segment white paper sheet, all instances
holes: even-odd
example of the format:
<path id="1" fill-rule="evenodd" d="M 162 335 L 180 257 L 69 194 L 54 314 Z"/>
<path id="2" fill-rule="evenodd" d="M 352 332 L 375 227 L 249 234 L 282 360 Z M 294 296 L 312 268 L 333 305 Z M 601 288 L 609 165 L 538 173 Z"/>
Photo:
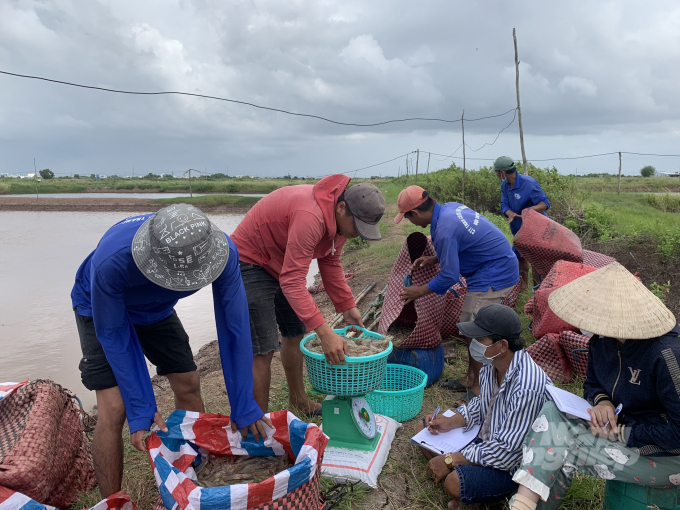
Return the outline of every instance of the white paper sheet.
<path id="1" fill-rule="evenodd" d="M 576 395 L 562 389 L 549 385 L 545 387 L 552 397 L 558 409 L 567 414 L 572 415 L 591 422 L 591 416 L 587 410 L 593 407 L 588 401 Z"/>
<path id="2" fill-rule="evenodd" d="M 412 442 L 429 450 L 437 454 L 451 453 L 460 451 L 477 437 L 481 426 L 476 425 L 466 432 L 461 428 L 454 429 L 450 431 L 438 434 L 432 434 L 426 428 L 411 438 Z M 455 412 L 448 410 L 441 415 L 448 417 L 453 416 Z"/>

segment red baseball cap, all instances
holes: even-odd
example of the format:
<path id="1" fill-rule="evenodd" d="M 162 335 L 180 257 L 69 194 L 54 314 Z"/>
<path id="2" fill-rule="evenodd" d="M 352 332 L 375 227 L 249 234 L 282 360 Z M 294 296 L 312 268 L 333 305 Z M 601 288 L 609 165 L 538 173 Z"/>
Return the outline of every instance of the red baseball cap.
<path id="1" fill-rule="evenodd" d="M 404 214 L 415 209 L 422 204 L 429 198 L 430 198 L 426 191 L 421 187 L 416 185 L 413 185 L 406 188 L 400 192 L 397 203 L 399 212 L 394 219 L 394 223 L 397 224 L 403 219 Z"/>

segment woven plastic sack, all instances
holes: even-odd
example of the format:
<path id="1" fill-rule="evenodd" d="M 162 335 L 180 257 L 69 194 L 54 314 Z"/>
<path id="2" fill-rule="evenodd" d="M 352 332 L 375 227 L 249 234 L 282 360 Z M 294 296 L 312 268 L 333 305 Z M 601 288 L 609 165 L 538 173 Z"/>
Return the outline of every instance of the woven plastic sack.
<path id="1" fill-rule="evenodd" d="M 521 281 L 519 281 L 505 299 L 500 303 L 508 307 L 514 308 L 521 293 Z"/>
<path id="2" fill-rule="evenodd" d="M 562 331 L 559 336 L 559 342 L 563 349 L 567 359 L 572 369 L 573 375 L 585 378 L 588 364 L 588 355 L 589 337 L 573 331 Z"/>
<path id="3" fill-rule="evenodd" d="M 582 249 L 579 237 L 569 229 L 545 216 L 531 209 L 525 209 L 522 213 L 522 226 L 514 238 L 514 245 L 523 257 L 527 259 L 536 269 L 541 276 L 547 275 L 554 263 L 560 260 L 582 263 Z"/>
<path id="4" fill-rule="evenodd" d="M 89 441 L 83 430 L 82 423 L 83 412 L 74 395 L 51 380 L 36 380 L 19 386 L 0 401 L 0 486 L 23 494 L 43 504 L 63 508 L 71 507 L 80 493 L 90 489 L 96 484 Z"/>
<path id="5" fill-rule="evenodd" d="M 559 342 L 559 334 L 548 334 L 539 339 L 526 349 L 536 364 L 540 366 L 553 382 L 562 384 L 569 383 L 573 380 L 572 370 L 565 353 Z"/>
<path id="6" fill-rule="evenodd" d="M 439 346 L 443 338 L 458 334 L 456 324 L 459 320 L 466 289 L 463 282 L 454 285 L 455 292 L 449 291 L 444 296 L 432 293 L 406 305 L 398 297 L 404 287 L 404 277 L 410 274 L 413 286 L 419 286 L 427 283 L 439 273 L 439 264 L 425 269 L 421 268 L 411 272 L 411 263 L 421 256 L 432 256 L 436 254 L 430 238 L 419 232 L 415 232 L 408 236 L 390 272 L 390 279 L 383 306 L 378 331 L 382 334 L 386 334 L 390 326 L 396 321 L 415 328 L 410 336 L 397 349 L 433 349 Z"/>
<path id="7" fill-rule="evenodd" d="M 44 505 L 30 498 L 24 494 L 0 486 L 0 510 L 56 510 L 55 507 Z M 88 510 L 136 510 L 136 506 L 127 493 L 120 491 L 99 502 Z"/>
<path id="8" fill-rule="evenodd" d="M 535 292 L 532 312 L 533 316 L 531 328 L 532 333 L 536 338 L 540 338 L 549 333 L 559 333 L 566 330 L 578 331 L 578 329 L 559 318 L 552 311 L 549 306 L 548 300 L 550 295 L 553 291 L 579 277 L 594 271 L 598 268 L 582 264 L 565 261 L 558 261 Z"/>
<path id="9" fill-rule="evenodd" d="M 597 268 L 601 268 L 614 262 L 616 262 L 616 259 L 612 257 L 596 252 L 585 249 L 582 251 L 583 263 Z"/>
<path id="10" fill-rule="evenodd" d="M 267 414 L 275 429 L 267 428 L 268 440 L 256 442 L 251 434 L 243 441 L 240 432 L 232 433 L 230 418 L 222 415 L 182 411 L 175 411 L 167 418 L 168 433 L 155 431 L 147 437 L 146 444 L 154 473 L 165 508 L 173 510 L 195 510 L 210 508 L 249 510 L 259 510 L 322 509 L 319 486 L 322 458 L 328 439 L 316 425 L 303 422 L 286 410 Z M 239 455 L 262 456 L 287 455 L 293 466 L 257 484 L 241 484 L 222 487 L 203 488 L 195 485 L 195 469 L 209 454 L 220 456 Z"/>

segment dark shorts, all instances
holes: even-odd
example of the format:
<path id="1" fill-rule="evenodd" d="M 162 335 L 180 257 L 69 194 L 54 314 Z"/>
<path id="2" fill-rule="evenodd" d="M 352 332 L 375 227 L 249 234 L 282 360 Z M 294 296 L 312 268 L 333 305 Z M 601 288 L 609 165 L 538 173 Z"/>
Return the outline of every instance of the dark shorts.
<path id="1" fill-rule="evenodd" d="M 515 246 L 513 244 L 512 249 L 513 253 L 516 255 L 517 259 L 522 259 L 522 257 L 521 255 Z"/>
<path id="2" fill-rule="evenodd" d="M 454 468 L 459 477 L 460 485 L 460 500 L 467 505 L 492 502 L 508 496 L 518 489 L 518 484 L 512 480 L 513 476 L 511 473 L 493 468 L 476 465 L 459 465 Z"/>
<path id="3" fill-rule="evenodd" d="M 175 311 L 169 317 L 150 325 L 134 325 L 138 337 L 144 354 L 149 361 L 156 366 L 157 375 L 162 375 L 191 372 L 197 369 L 189 343 L 189 339 L 176 313 Z M 76 320 L 80 341 L 83 356 L 79 365 L 83 385 L 89 390 L 103 390 L 118 386 L 112 369 L 107 359 L 102 346 L 97 338 L 92 317 L 78 315 L 76 310 Z"/>
<path id="4" fill-rule="evenodd" d="M 250 317 L 251 333 L 254 355 L 263 355 L 280 350 L 279 330 L 283 338 L 291 338 L 301 336 L 306 333 L 306 327 L 293 310 L 283 293 L 278 281 L 261 266 L 240 262 L 240 269 L 247 297 Z"/>

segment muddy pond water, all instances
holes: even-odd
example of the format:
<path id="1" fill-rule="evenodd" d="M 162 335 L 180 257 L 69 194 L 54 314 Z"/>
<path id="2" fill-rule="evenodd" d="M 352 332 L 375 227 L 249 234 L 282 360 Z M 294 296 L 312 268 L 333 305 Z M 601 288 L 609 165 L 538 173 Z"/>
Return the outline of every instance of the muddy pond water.
<path id="1" fill-rule="evenodd" d="M 70 299 L 70 294 L 76 271 L 84 259 L 95 247 L 106 230 L 115 223 L 134 214 L 122 212 L 0 212 L 0 382 L 42 378 L 50 378 L 77 393 L 87 409 L 95 403 L 94 392 L 87 391 L 81 384 L 78 366 L 81 356 L 78 336 Z M 196 353 L 200 347 L 216 338 L 211 287 L 207 286 L 195 294 L 179 301 L 176 310 L 190 338 L 192 350 Z M 227 214 L 209 216 L 227 235 L 233 232 L 244 215 Z M 314 260 L 307 281 L 312 282 L 318 268 Z"/>

